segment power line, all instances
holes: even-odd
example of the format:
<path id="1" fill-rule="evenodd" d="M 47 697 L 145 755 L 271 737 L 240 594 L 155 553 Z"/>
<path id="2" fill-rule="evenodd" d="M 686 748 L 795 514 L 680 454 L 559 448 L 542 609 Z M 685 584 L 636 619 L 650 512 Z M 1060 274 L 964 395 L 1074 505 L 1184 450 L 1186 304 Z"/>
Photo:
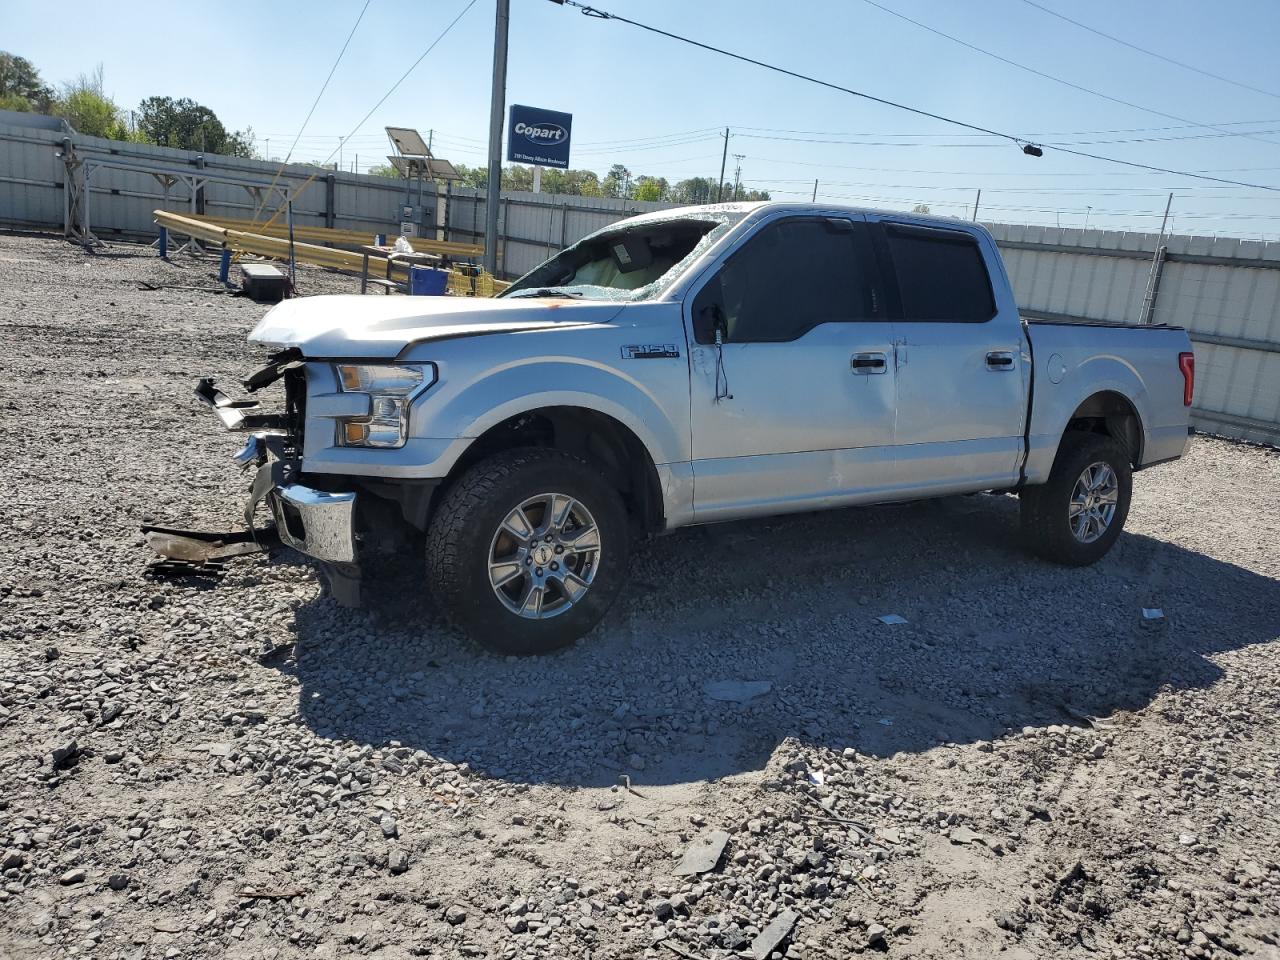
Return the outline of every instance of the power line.
<path id="1" fill-rule="evenodd" d="M 366 0 L 340 51 L 314 100 L 285 157 L 278 168 L 267 190 L 263 192 L 262 198 L 254 209 L 253 221 L 255 224 L 265 204 L 269 201 L 272 191 L 290 160 L 296 147 L 329 83 L 344 55 L 354 34 L 370 4 L 371 0 Z"/>
<path id="2" fill-rule="evenodd" d="M 1227 131 L 1208 123 L 1201 123 L 1176 115 L 1119 98 L 1043 71 L 1003 56 L 954 36 L 885 6 L 875 0 L 862 0 L 867 4 L 889 15 L 978 53 L 1037 76 L 1104 100 L 1154 115 L 1201 127 L 1210 128 L 1231 136 L 1238 136 L 1266 143 L 1280 145 L 1278 141 L 1266 140 L 1250 133 Z"/>
<path id="3" fill-rule="evenodd" d="M 476 4 L 477 0 L 470 0 L 466 5 L 395 82 L 391 87 L 357 123 L 343 139 L 348 139 L 358 131 L 364 124 L 400 86 L 419 65 L 451 31 L 454 27 L 469 11 Z M 316 171 L 306 180 L 293 195 L 294 200 L 314 181 L 320 171 Z M 273 223 L 285 206 L 282 202 L 266 225 L 269 226 Z M 328 162 L 339 149 L 335 148 L 319 163 L 322 165 Z"/>
<path id="4" fill-rule="evenodd" d="M 933 149 L 978 148 L 1003 148 L 1003 144 L 987 142 L 971 143 L 930 143 L 915 141 L 884 141 L 774 135 L 755 133 L 740 133 L 743 137 L 766 140 L 835 145 L 905 147 L 925 147 Z M 1152 137 L 1064 141 L 1074 146 L 1106 145 L 1212 139 L 1239 135 L 1226 132 L 1220 133 L 1215 132 L 1166 137 Z M 1263 133 L 1280 133 L 1280 129 L 1259 131 Z M 838 136 L 859 136 L 846 134 Z"/>
<path id="5" fill-rule="evenodd" d="M 929 137 L 933 138 L 971 136 L 967 134 L 932 132 L 924 133 L 891 133 L 862 131 L 852 132 L 840 132 L 758 127 L 734 123 L 733 129 L 759 132 L 838 137 L 874 136 L 911 137 Z M 1153 127 L 1114 128 L 1098 130 L 1042 132 L 1027 135 L 1037 137 L 1069 137 L 1103 135 L 1125 133 L 1155 133 L 1175 130 L 1202 129 L 1204 125 L 1197 122 Z M 1270 120 L 1223 121 L 1215 125 L 1220 127 L 1258 125 L 1280 125 L 1280 119 Z M 1249 131 L 1254 132 L 1272 132 L 1268 131 Z"/>
<path id="6" fill-rule="evenodd" d="M 1073 25 L 1081 29 L 1152 57 L 1196 73 L 1228 84 L 1280 100 L 1280 94 L 1220 75 L 1148 49 L 1080 22 L 1031 0 L 1022 0 L 1027 4 L 1049 15 Z"/>
<path id="7" fill-rule="evenodd" d="M 1024 153 L 1034 156 L 1043 156 L 1042 145 L 1034 143 L 1026 138 L 984 127 L 869 94 L 723 49 L 615 14 L 582 4 L 576 0 L 552 0 L 558 3 L 580 9 L 584 15 L 597 19 L 618 21 L 652 33 L 778 73 L 897 109 L 977 132 L 1005 139 L 1021 147 Z M 1136 168 L 1257 189 L 1280 192 L 1280 187 L 1231 180 L 1114 158 L 1073 149 L 1057 144 L 1048 144 L 1063 153 Z"/>
<path id="8" fill-rule="evenodd" d="M 614 20 L 734 59 L 874 102 L 910 112 L 914 114 L 965 128 L 977 132 L 1008 140 L 1020 146 L 1027 145 L 1028 141 L 1016 136 L 940 115 L 826 81 L 723 49 L 652 26 L 570 0 L 551 0 L 557 3 L 578 8 L 588 17 L 605 20 Z"/>
<path id="9" fill-rule="evenodd" d="M 1144 174 L 1117 171 L 1113 173 L 1068 171 L 1064 172 L 982 171 L 891 168 L 796 160 L 790 159 L 763 157 L 756 155 L 754 159 L 786 165 L 892 173 L 909 173 L 948 176 L 983 177 L 1011 177 L 1054 178 L 1140 176 Z M 1198 173 L 1265 172 L 1280 170 L 1280 166 L 1266 166 L 1268 167 L 1206 168 L 1194 171 Z"/>
<path id="10" fill-rule="evenodd" d="M 371 0 L 366 0 L 341 49 L 313 102 L 287 154 L 284 162 L 288 163 L 293 151 L 306 128 L 347 49 L 370 4 Z"/>

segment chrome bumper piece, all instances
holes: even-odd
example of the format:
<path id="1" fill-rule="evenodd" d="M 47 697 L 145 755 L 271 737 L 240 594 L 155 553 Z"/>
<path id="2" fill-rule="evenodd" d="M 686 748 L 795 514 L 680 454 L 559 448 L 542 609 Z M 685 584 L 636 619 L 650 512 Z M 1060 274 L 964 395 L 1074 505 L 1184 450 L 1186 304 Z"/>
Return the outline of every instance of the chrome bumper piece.
<path id="1" fill-rule="evenodd" d="M 331 493 L 294 483 L 272 488 L 267 497 L 280 540 L 286 545 L 318 560 L 333 563 L 354 563 L 356 556 L 354 517 L 356 494 L 352 492 Z"/>

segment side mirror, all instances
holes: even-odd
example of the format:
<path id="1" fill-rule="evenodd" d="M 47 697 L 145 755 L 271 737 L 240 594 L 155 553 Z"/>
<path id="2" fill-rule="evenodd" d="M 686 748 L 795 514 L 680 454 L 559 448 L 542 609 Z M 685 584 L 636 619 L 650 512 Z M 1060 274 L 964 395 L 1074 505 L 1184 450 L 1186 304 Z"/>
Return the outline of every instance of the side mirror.
<path id="1" fill-rule="evenodd" d="M 699 309 L 694 318 L 694 330 L 695 340 L 701 344 L 709 344 L 714 342 L 718 331 L 726 331 L 726 325 L 723 311 L 718 303 L 711 303 Z"/>

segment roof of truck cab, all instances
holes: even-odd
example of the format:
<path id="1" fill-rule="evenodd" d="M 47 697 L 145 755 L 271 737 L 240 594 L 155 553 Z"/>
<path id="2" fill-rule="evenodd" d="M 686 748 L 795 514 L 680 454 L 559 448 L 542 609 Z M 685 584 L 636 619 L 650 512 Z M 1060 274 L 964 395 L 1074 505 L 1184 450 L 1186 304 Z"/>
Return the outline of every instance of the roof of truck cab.
<path id="1" fill-rule="evenodd" d="M 948 226 L 961 226 L 972 228 L 978 225 L 971 221 L 954 217 L 823 202 L 755 201 L 694 205 L 651 211 L 627 219 L 610 226 L 633 225 L 650 221 L 661 221 L 683 217 L 696 218 L 704 214 L 726 213 L 748 215 L 782 211 L 800 214 L 810 214 L 853 213 L 906 218 L 915 223 L 935 223 Z"/>

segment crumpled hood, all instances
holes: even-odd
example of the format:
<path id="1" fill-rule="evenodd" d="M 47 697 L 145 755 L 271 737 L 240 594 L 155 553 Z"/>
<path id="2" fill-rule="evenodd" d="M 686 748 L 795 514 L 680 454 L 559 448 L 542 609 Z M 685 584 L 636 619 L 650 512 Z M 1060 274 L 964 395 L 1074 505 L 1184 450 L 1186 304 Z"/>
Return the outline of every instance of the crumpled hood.
<path id="1" fill-rule="evenodd" d="M 297 347 L 309 358 L 394 358 L 410 344 L 458 337 L 543 330 L 607 322 L 623 308 L 618 303 L 550 298 L 503 298 L 332 295 L 287 299 L 269 311 L 249 335 L 249 341 L 276 348 Z"/>

